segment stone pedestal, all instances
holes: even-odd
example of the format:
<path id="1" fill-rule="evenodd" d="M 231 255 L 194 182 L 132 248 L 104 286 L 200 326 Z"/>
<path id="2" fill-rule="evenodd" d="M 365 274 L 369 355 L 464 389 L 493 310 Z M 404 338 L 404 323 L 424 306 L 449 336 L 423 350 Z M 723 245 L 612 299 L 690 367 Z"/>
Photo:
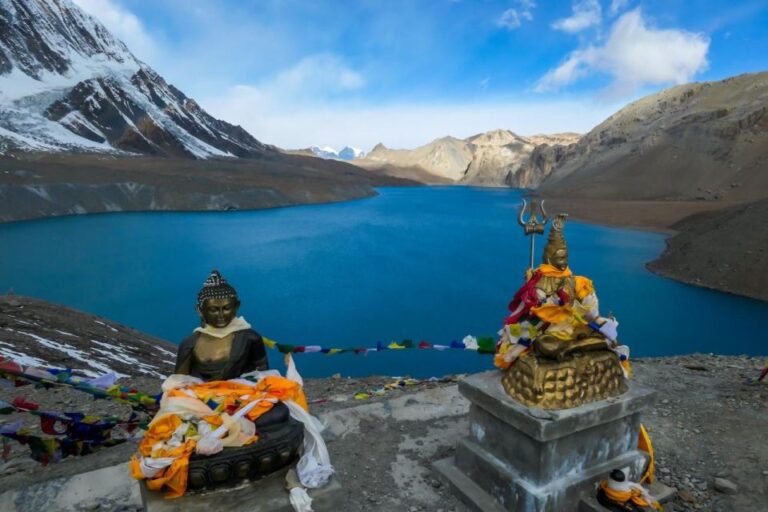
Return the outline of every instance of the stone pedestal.
<path id="1" fill-rule="evenodd" d="M 459 384 L 459 390 L 470 402 L 470 434 L 459 442 L 455 456 L 436 462 L 435 468 L 452 486 L 469 506 L 484 512 L 535 512 L 569 512 L 578 510 L 581 493 L 592 493 L 596 483 L 613 469 L 620 468 L 626 469 L 631 480 L 638 480 L 647 462 L 646 454 L 636 450 L 640 423 L 640 413 L 654 402 L 655 392 L 631 382 L 629 391 L 620 396 L 565 410 L 543 410 L 524 406 L 507 395 L 502 387 L 498 370 L 469 377 Z"/>
<path id="2" fill-rule="evenodd" d="M 294 512 L 289 500 L 289 493 L 285 489 L 285 476 L 287 469 L 278 471 L 262 479 L 255 481 L 245 480 L 238 485 L 199 492 L 190 492 L 179 498 L 165 500 L 162 493 L 149 491 L 144 482 L 141 482 L 141 497 L 145 512 L 211 512 L 215 511 L 240 512 Z M 339 510 L 341 502 L 341 486 L 335 476 L 327 485 L 319 489 L 307 490 L 313 501 L 312 506 L 313 510 L 318 512 Z"/>

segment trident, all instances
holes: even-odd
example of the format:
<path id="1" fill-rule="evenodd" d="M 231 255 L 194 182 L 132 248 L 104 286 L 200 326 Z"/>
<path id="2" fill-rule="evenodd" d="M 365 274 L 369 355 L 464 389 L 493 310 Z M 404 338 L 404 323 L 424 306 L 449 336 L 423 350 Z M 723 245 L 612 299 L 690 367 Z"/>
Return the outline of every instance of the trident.
<path id="1" fill-rule="evenodd" d="M 540 235 L 544 233 L 545 226 L 548 222 L 549 218 L 544 208 L 544 203 L 543 199 L 540 203 L 532 202 L 529 210 L 530 214 L 527 222 L 524 218 L 525 212 L 528 207 L 527 202 L 523 198 L 523 204 L 519 211 L 518 222 L 524 229 L 524 236 L 530 236 L 530 268 L 534 269 L 534 245 L 535 235 Z M 538 213 L 541 213 L 541 219 L 538 218 Z"/>

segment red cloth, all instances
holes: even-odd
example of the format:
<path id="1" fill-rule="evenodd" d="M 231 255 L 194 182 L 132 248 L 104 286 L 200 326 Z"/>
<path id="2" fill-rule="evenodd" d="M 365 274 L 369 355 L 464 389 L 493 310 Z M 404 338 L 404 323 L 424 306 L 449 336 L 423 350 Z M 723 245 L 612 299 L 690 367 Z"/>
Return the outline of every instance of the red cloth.
<path id="1" fill-rule="evenodd" d="M 40 406 L 34 403 L 26 401 L 25 397 L 19 396 L 12 401 L 12 405 L 18 408 L 33 411 L 38 410 Z"/>
<path id="2" fill-rule="evenodd" d="M 533 275 L 515 294 L 508 307 L 511 314 L 505 319 L 505 325 L 517 323 L 522 317 L 528 314 L 531 308 L 539 305 L 539 299 L 536 290 L 536 284 L 540 281 L 543 276 L 542 272 L 537 270 Z M 522 303 L 523 307 L 518 311 L 518 309 Z"/>

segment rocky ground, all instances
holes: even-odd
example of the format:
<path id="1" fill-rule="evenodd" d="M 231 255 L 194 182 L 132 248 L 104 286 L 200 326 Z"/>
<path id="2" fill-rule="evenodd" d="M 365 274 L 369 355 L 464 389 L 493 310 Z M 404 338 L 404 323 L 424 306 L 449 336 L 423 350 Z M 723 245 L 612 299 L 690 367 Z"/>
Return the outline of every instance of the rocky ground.
<path id="1" fill-rule="evenodd" d="M 662 482 L 680 490 L 673 505 L 664 510 L 755 511 L 768 510 L 768 445 L 764 439 L 768 421 L 768 382 L 753 383 L 760 371 L 768 361 L 758 358 L 705 355 L 692 355 L 663 358 L 647 358 L 634 361 L 637 382 L 655 388 L 659 393 L 659 402 L 646 415 L 644 422 L 654 443 L 658 459 L 657 475 Z"/>
<path id="2" fill-rule="evenodd" d="M 658 389 L 659 401 L 643 419 L 656 448 L 659 480 L 679 490 L 674 502 L 665 506 L 666 511 L 763 511 L 768 500 L 768 446 L 762 438 L 768 423 L 768 383 L 753 383 L 765 361 L 759 358 L 701 355 L 660 358 L 647 358 L 634 361 L 637 382 Z M 312 404 L 312 412 L 331 425 L 326 435 L 331 456 L 342 483 L 347 510 L 398 511 L 463 511 L 467 510 L 430 470 L 432 462 L 452 454 L 456 440 L 468 430 L 465 412 L 466 404 L 459 398 L 453 383 L 425 383 L 361 401 L 352 396 L 359 390 L 376 388 L 392 381 L 391 377 L 350 378 L 309 379 L 306 387 L 309 398 L 326 402 Z M 15 445 L 9 460 L 0 465 L 0 488 L 8 489 L 78 472 L 114 464 L 127 459 L 134 448 L 130 443 L 81 458 L 70 458 L 43 468 L 26 457 L 25 449 Z M 127 408 L 104 401 L 97 402 L 71 391 L 44 392 L 19 388 L 0 391 L 0 397 L 7 400 L 20 393 L 53 409 L 77 408 L 89 412 L 128 412 Z M 157 389 L 159 380 L 146 378 L 131 379 L 131 383 L 147 390 Z M 451 410 L 434 413 L 435 403 Z M 434 399 L 424 403 L 425 392 Z"/>

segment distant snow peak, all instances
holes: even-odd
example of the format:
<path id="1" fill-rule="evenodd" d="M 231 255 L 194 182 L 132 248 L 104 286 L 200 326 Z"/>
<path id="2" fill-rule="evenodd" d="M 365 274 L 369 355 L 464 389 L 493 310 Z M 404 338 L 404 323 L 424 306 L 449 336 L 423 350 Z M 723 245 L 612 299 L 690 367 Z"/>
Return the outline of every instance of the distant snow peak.
<path id="1" fill-rule="evenodd" d="M 364 156 L 365 152 L 358 148 L 346 146 L 339 151 L 332 147 L 328 146 L 320 147 L 311 145 L 310 150 L 315 156 L 326 159 L 330 159 L 350 161 Z"/>
<path id="2" fill-rule="evenodd" d="M 0 0 L 0 151 L 16 150 L 125 152 L 191 158 L 206 158 L 218 156 L 254 157 L 273 151 L 240 127 L 215 119 L 136 57 L 100 23 L 69 0 Z"/>
<path id="3" fill-rule="evenodd" d="M 347 160 L 353 160 L 357 158 L 361 158 L 365 156 L 365 152 L 361 149 L 349 146 L 345 146 L 338 154 L 340 159 Z"/>

